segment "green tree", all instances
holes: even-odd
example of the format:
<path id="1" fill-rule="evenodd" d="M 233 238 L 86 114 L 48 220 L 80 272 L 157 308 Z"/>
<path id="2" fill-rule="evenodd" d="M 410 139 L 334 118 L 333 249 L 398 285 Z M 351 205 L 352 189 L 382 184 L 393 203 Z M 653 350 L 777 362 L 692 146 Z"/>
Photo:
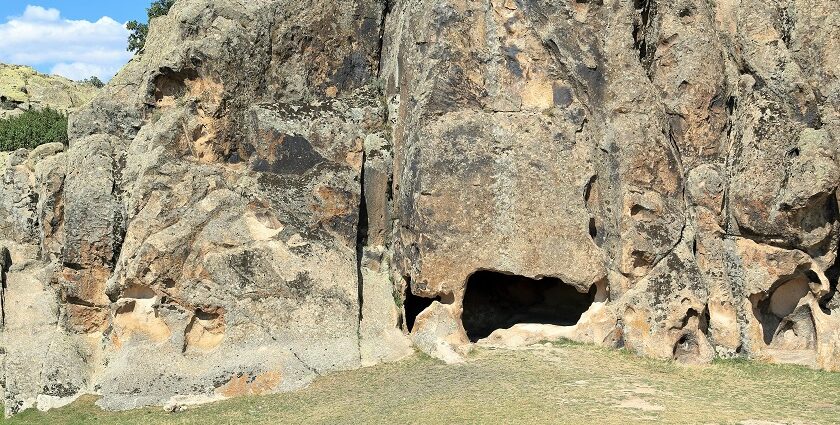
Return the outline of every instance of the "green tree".
<path id="1" fill-rule="evenodd" d="M 100 80 L 97 76 L 92 76 L 89 78 L 85 79 L 80 82 L 82 83 L 91 85 L 97 88 L 101 88 L 105 86 L 105 83 Z"/>
<path id="2" fill-rule="evenodd" d="M 142 51 L 144 47 L 149 28 L 148 23 L 141 23 L 135 20 L 133 20 L 127 23 L 127 29 L 131 32 L 128 39 L 128 46 L 126 50 L 137 53 Z M 166 15 L 174 4 L 176 0 L 154 0 L 147 10 L 148 22 L 157 17 Z"/>
<path id="3" fill-rule="evenodd" d="M 29 110 L 20 115 L 0 120 L 0 151 L 12 151 L 22 148 L 33 148 L 42 144 L 55 142 L 68 143 L 68 137 L 67 129 L 68 123 L 67 116 L 58 111 L 48 108 L 40 110 Z"/>

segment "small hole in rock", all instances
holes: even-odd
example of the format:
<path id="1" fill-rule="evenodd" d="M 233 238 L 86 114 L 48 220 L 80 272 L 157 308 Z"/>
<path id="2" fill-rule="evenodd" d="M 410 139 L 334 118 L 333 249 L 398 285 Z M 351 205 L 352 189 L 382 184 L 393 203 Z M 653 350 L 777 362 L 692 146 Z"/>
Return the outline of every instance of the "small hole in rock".
<path id="1" fill-rule="evenodd" d="M 632 217 L 634 217 L 640 214 L 647 213 L 653 213 L 650 209 L 645 207 L 641 205 L 636 204 L 631 207 L 631 209 L 630 213 Z"/>
<path id="2" fill-rule="evenodd" d="M 800 349 L 813 347 L 815 334 L 813 330 L 814 324 L 807 307 L 799 308 L 801 301 L 810 291 L 809 281 L 817 277 L 815 273 L 807 271 L 775 287 L 768 296 L 759 299 L 757 295 L 750 297 L 753 305 L 754 314 L 762 329 L 764 343 L 771 347 L 785 349 Z"/>
<path id="3" fill-rule="evenodd" d="M 147 286 L 137 285 L 132 285 L 122 290 L 121 298 L 142 299 L 151 299 L 156 297 L 155 291 L 151 288 Z"/>
<path id="4" fill-rule="evenodd" d="M 209 321 L 218 319 L 220 315 L 217 313 L 208 312 L 201 309 L 197 309 L 195 312 L 195 317 L 201 320 Z"/>
<path id="5" fill-rule="evenodd" d="M 405 319 L 406 327 L 409 332 L 413 332 L 415 323 L 417 316 L 430 306 L 435 301 L 440 301 L 440 297 L 430 298 L 423 297 L 413 294 L 411 290 L 410 283 L 406 289 L 404 305 L 405 313 Z"/>
<path id="6" fill-rule="evenodd" d="M 118 307 L 116 311 L 116 314 L 125 314 L 133 312 L 135 310 L 136 302 L 134 301 L 129 301 Z"/>
<path id="7" fill-rule="evenodd" d="M 726 104 L 727 108 L 728 114 L 733 114 L 737 106 L 737 98 L 734 96 L 730 96 Z"/>
<path id="8" fill-rule="evenodd" d="M 687 360 L 693 357 L 699 356 L 700 351 L 698 343 L 693 333 L 687 333 L 682 335 L 673 348 L 672 358 L 675 360 Z"/>
<path id="9" fill-rule="evenodd" d="M 156 76 L 153 81 L 155 102 L 160 102 L 167 98 L 171 98 L 176 99 L 184 96 L 187 90 L 186 83 L 187 80 L 194 80 L 198 78 L 198 73 L 192 69 L 187 69 L 180 71 L 175 71 L 169 68 L 161 68 L 161 75 Z"/>
<path id="10" fill-rule="evenodd" d="M 596 288 L 594 284 L 588 293 L 580 293 L 573 287 L 556 278 L 531 279 L 526 277 L 490 271 L 478 271 L 469 278 L 464 298 L 462 321 L 467 335 L 471 341 L 477 341 L 488 336 L 497 329 L 505 329 L 520 323 L 533 323 L 566 326 L 575 325 L 595 300 Z"/>

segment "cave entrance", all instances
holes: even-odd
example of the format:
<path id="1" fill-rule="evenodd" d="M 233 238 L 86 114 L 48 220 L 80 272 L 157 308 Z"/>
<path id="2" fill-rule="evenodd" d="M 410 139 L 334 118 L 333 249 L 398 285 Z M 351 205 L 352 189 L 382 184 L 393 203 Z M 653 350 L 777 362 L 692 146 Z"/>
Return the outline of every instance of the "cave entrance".
<path id="1" fill-rule="evenodd" d="M 404 296 L 405 319 L 406 329 L 410 334 L 413 330 L 417 316 L 430 306 L 435 301 L 441 301 L 441 297 L 429 298 L 422 297 L 412 294 L 410 283 L 406 285 L 406 290 Z"/>
<path id="2" fill-rule="evenodd" d="M 497 329 L 504 329 L 520 323 L 533 323 L 566 326 L 575 325 L 594 302 L 597 288 L 594 284 L 588 293 L 580 293 L 573 287 L 556 278 L 533 279 L 522 276 L 506 274 L 490 271 L 478 271 L 468 278 L 463 305 L 462 321 L 468 337 L 473 342 L 488 336 Z"/>

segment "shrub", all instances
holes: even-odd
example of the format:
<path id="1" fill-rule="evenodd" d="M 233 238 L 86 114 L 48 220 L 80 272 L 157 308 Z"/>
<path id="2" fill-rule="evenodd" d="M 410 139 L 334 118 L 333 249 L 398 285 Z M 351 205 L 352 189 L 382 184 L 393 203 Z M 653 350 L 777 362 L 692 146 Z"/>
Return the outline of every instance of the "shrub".
<path id="1" fill-rule="evenodd" d="M 92 76 L 89 78 L 85 79 L 81 81 L 82 84 L 86 84 L 91 85 L 97 88 L 103 88 L 106 84 L 100 80 L 97 76 Z"/>
<path id="2" fill-rule="evenodd" d="M 68 143 L 67 129 L 68 123 L 67 116 L 56 110 L 47 108 L 42 110 L 31 110 L 17 116 L 0 120 L 0 151 L 11 151 L 23 148 L 31 149 L 42 144 L 55 142 Z"/>
<path id="3" fill-rule="evenodd" d="M 141 23 L 135 20 L 133 20 L 127 23 L 127 28 L 131 33 L 128 39 L 128 45 L 127 50 L 135 53 L 143 50 L 148 32 L 148 23 Z M 154 18 L 166 15 L 174 4 L 176 0 L 154 0 L 147 10 L 148 22 Z"/>

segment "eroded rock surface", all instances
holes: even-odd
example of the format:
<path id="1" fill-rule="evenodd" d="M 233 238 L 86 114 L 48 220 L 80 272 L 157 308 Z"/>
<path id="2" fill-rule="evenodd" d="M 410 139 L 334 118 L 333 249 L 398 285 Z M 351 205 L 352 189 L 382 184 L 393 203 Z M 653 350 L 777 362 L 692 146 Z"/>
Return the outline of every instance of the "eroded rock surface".
<path id="1" fill-rule="evenodd" d="M 96 95 L 98 89 L 92 85 L 80 83 L 55 75 L 44 75 L 29 67 L 16 65 L 9 65 L 0 63 L 0 119 L 18 115 L 29 109 L 39 109 L 48 107 L 64 113 L 74 112 L 82 107 Z"/>
<path id="2" fill-rule="evenodd" d="M 837 287 L 840 84 L 840 4 L 832 0 L 740 1 L 357 0 L 281 1 L 178 0 L 168 15 L 153 21 L 147 47 L 90 104 L 70 117 L 71 144 L 5 154 L 0 191 L 0 244 L 3 248 L 3 374 L 7 413 L 58 406 L 83 393 L 98 393 L 106 409 L 181 404 L 293 389 L 324 373 L 398 359 L 417 348 L 451 362 L 461 361 L 473 343 L 509 346 L 562 337 L 688 362 L 708 362 L 715 356 L 744 356 L 840 371 L 840 296 Z"/>

